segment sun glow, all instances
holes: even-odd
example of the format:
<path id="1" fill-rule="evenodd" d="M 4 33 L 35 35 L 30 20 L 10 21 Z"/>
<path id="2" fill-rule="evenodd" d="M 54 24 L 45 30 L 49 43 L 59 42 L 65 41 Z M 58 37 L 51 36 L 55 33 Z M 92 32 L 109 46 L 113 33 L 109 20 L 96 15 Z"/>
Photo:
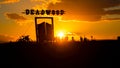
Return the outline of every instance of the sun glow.
<path id="1" fill-rule="evenodd" d="M 65 32 L 59 32 L 57 36 L 61 39 L 63 38 L 65 34 L 63 33 Z"/>

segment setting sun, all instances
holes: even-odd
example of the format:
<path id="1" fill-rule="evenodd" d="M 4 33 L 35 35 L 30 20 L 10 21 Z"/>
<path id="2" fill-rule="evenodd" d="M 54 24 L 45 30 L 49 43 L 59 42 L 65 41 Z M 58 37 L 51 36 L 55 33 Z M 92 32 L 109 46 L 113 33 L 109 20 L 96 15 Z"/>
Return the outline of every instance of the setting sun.
<path id="1" fill-rule="evenodd" d="M 63 38 L 64 36 L 64 32 L 59 32 L 57 36 L 60 38 Z"/>

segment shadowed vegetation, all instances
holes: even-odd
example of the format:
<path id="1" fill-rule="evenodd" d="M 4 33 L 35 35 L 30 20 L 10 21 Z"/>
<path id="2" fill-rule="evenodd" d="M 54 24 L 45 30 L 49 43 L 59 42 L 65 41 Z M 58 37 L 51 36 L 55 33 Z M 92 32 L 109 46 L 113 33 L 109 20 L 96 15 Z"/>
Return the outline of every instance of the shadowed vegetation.
<path id="1" fill-rule="evenodd" d="M 108 40 L 104 41 L 92 41 L 78 42 L 74 42 L 54 43 L 40 43 L 38 44 L 34 42 L 15 42 L 5 43 L 0 45 L 0 50 L 1 54 L 0 59 L 1 59 L 0 63 L 7 65 L 11 65 L 8 67 L 19 68 L 23 67 L 28 68 L 30 67 L 35 68 L 41 68 L 39 67 L 46 68 L 92 68 L 101 68 L 105 67 L 106 68 L 113 68 L 114 66 L 118 66 L 118 65 L 116 61 L 119 61 L 119 56 L 120 46 L 119 40 L 111 40 L 107 41 Z M 26 41 L 25 38 L 24 41 Z M 113 64 L 114 62 L 115 64 L 115 65 Z"/>

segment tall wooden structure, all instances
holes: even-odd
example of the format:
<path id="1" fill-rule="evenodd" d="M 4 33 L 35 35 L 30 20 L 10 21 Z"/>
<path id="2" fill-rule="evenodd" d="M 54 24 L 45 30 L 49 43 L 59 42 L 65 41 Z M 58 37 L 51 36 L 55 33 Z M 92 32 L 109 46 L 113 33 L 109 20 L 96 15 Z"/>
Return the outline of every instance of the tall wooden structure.
<path id="1" fill-rule="evenodd" d="M 54 38 L 54 28 L 53 17 L 35 17 L 35 22 L 36 36 L 36 40 L 38 43 L 49 42 L 53 42 Z M 49 24 L 46 22 L 42 22 L 41 24 L 37 24 L 37 20 L 39 19 L 50 19 L 52 23 L 50 24 Z"/>

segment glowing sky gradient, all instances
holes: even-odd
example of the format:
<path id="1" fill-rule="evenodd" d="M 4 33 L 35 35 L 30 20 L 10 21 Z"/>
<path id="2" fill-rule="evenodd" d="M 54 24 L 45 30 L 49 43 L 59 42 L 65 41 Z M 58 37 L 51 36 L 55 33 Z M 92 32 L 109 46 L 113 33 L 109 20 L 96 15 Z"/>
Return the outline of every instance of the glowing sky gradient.
<path id="1" fill-rule="evenodd" d="M 22 35 L 30 35 L 31 39 L 35 40 L 35 29 L 34 20 L 35 14 L 34 16 L 22 14 L 21 12 L 22 12 L 26 9 L 62 9 L 66 11 L 66 13 L 62 16 L 54 16 L 54 21 L 55 35 L 59 32 L 61 31 L 67 33 L 71 33 L 71 35 L 75 36 L 78 40 L 80 36 L 84 37 L 85 36 L 89 38 L 93 35 L 95 39 L 113 39 L 118 38 L 116 37 L 120 35 L 120 0 L 0 0 L 0 41 L 4 41 L 15 40 Z"/>

